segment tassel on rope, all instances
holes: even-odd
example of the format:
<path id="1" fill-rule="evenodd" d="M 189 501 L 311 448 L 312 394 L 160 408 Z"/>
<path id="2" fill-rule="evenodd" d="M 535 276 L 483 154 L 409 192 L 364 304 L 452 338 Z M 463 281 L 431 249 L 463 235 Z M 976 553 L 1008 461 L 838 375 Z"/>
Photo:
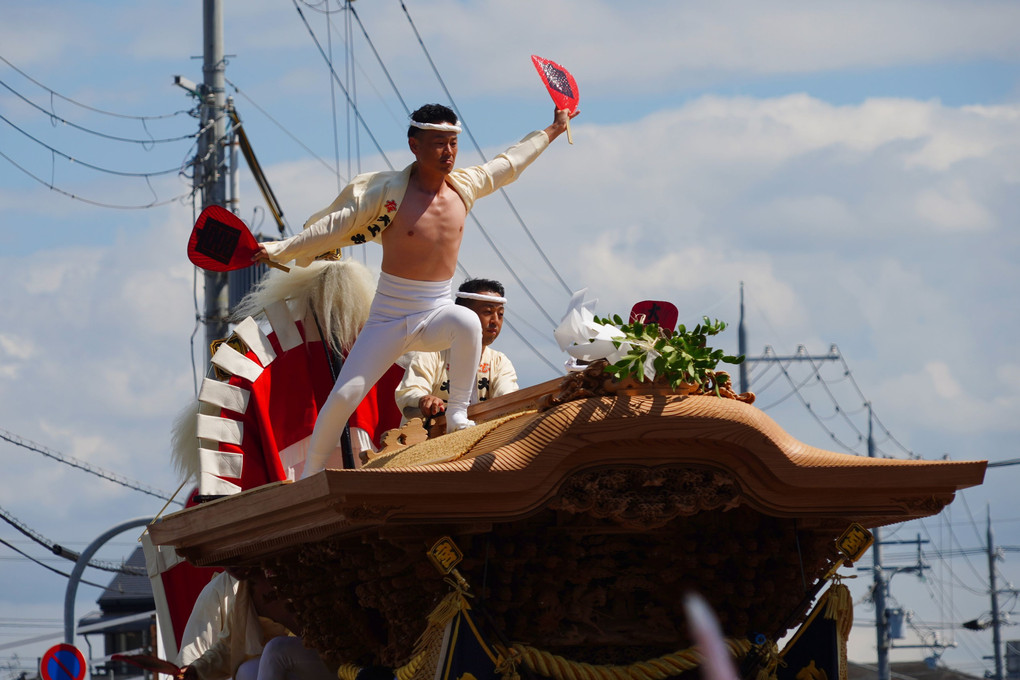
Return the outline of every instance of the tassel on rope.
<path id="1" fill-rule="evenodd" d="M 778 647 L 775 642 L 766 640 L 764 643 L 758 646 L 759 655 L 761 660 L 761 664 L 756 675 L 756 680 L 774 680 L 777 676 L 777 669 L 781 666 L 785 667 L 786 664 L 780 656 Z"/>
<path id="2" fill-rule="evenodd" d="M 499 654 L 499 658 L 495 670 L 500 676 L 502 680 L 521 680 L 521 676 L 517 669 L 518 665 L 522 662 L 521 655 L 517 650 L 512 648 L 508 649 L 500 644 L 495 646 L 496 650 Z"/>
<path id="3" fill-rule="evenodd" d="M 410 680 L 431 680 L 437 666 L 447 625 L 459 612 L 468 607 L 466 598 L 470 596 L 458 581 L 449 578 L 444 579 L 453 589 L 437 605 L 428 616 L 426 628 L 416 642 L 413 652 L 413 660 L 418 660 L 418 665 L 410 675 Z"/>
<path id="4" fill-rule="evenodd" d="M 836 621 L 838 625 L 838 632 L 844 639 L 848 637 L 853 623 L 853 613 L 852 596 L 848 587 L 842 583 L 838 575 L 827 593 L 826 607 L 823 613 L 826 619 Z"/>

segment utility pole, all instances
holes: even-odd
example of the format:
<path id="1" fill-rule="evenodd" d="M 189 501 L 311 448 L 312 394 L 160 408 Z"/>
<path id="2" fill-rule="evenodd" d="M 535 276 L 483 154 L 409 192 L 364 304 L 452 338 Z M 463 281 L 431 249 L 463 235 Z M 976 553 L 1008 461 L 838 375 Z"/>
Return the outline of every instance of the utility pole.
<path id="1" fill-rule="evenodd" d="M 746 356 L 746 334 L 744 316 L 744 284 L 742 280 L 740 283 L 740 312 L 737 332 L 738 336 L 738 351 L 737 356 Z M 747 358 L 739 366 L 739 392 L 743 393 L 747 391 L 748 382 L 747 369 Z"/>
<path id="2" fill-rule="evenodd" d="M 872 548 L 874 584 L 873 597 L 875 605 L 876 620 L 877 666 L 878 680 L 890 680 L 889 650 L 891 646 L 887 618 L 886 595 L 888 584 L 885 579 L 882 563 L 881 532 L 880 528 L 876 527 L 872 531 L 874 540 Z M 873 433 L 872 408 L 869 401 L 868 405 L 868 429 L 867 448 L 869 458 L 875 458 L 875 452 Z"/>
<path id="3" fill-rule="evenodd" d="M 226 129 L 224 60 L 222 14 L 221 0 L 203 0 L 203 86 L 201 92 L 201 118 L 203 131 L 195 169 L 195 185 L 201 192 L 203 209 L 209 205 L 226 205 L 225 136 Z M 211 357 L 209 348 L 213 342 L 227 336 L 226 307 L 227 273 L 205 271 L 204 276 L 204 321 L 206 329 L 206 364 Z"/>
<path id="4" fill-rule="evenodd" d="M 994 680 L 1003 680 L 1003 661 L 1001 651 L 1001 627 L 995 564 L 997 553 L 994 544 L 992 526 L 989 507 L 987 517 L 987 548 L 991 597 L 993 637 L 993 653 L 995 668 Z"/>
<path id="5" fill-rule="evenodd" d="M 744 284 L 740 281 L 740 313 L 737 332 L 738 336 L 738 345 L 737 356 L 745 356 L 745 360 L 739 365 L 738 382 L 738 391 L 742 393 L 748 391 L 749 383 L 747 372 L 747 364 L 763 362 L 776 362 L 785 363 L 805 361 L 815 362 L 839 360 L 839 354 L 836 345 L 830 346 L 829 354 L 810 356 L 803 345 L 799 345 L 796 354 L 789 356 L 781 356 L 773 354 L 770 347 L 766 347 L 765 355 L 761 357 L 747 357 L 746 333 L 744 315 Z"/>
<path id="6" fill-rule="evenodd" d="M 890 610 L 887 605 L 891 579 L 898 573 L 917 573 L 920 579 L 925 569 L 931 568 L 924 563 L 921 545 L 929 541 L 922 540 L 919 533 L 916 540 L 897 540 L 884 542 L 887 544 L 917 544 L 917 564 L 913 566 L 895 567 L 888 570 L 883 566 L 881 529 L 877 527 L 872 530 L 874 541 L 872 546 L 873 564 L 872 570 L 874 581 L 872 597 L 875 605 L 876 623 L 877 673 L 878 680 L 890 680 L 891 672 L 889 655 L 893 645 L 894 628 L 898 632 L 902 622 L 902 610 Z M 876 457 L 873 433 L 872 405 L 868 401 L 868 433 L 867 444 L 868 456 L 872 458 Z M 895 645 L 896 648 L 928 647 L 945 648 L 936 640 L 935 645 Z M 891 618 L 898 618 L 897 626 L 891 625 Z M 896 639 L 903 638 L 902 634 L 896 632 Z M 890 617 L 895 612 L 900 617 Z"/>

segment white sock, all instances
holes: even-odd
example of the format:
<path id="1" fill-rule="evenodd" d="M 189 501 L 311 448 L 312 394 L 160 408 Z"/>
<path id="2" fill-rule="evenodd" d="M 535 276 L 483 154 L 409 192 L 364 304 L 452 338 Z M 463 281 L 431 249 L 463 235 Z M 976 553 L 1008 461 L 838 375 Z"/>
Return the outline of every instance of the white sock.
<path id="1" fill-rule="evenodd" d="M 453 432 L 471 427 L 475 425 L 474 421 L 467 419 L 466 409 L 454 409 L 448 408 L 446 414 L 447 433 Z"/>

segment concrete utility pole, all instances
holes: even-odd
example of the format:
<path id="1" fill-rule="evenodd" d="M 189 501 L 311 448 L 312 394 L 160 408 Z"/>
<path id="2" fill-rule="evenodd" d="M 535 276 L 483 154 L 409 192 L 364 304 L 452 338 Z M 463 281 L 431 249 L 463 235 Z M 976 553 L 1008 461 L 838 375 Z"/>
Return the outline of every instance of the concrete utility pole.
<path id="1" fill-rule="evenodd" d="M 201 92 L 201 119 L 204 131 L 201 139 L 195 173 L 195 183 L 201 192 L 203 209 L 211 205 L 226 205 L 226 185 L 225 160 L 226 154 L 225 67 L 223 43 L 222 8 L 220 0 L 203 0 L 203 86 Z M 227 333 L 227 273 L 205 271 L 204 276 L 204 319 L 206 330 L 206 355 L 207 365 L 210 358 L 209 347 L 213 341 L 226 337 Z"/>
<path id="2" fill-rule="evenodd" d="M 746 335 L 744 315 L 744 285 L 742 280 L 740 283 L 740 298 L 739 319 L 737 332 L 738 336 L 738 356 L 742 355 L 746 357 Z M 745 361 L 740 364 L 738 373 L 739 385 L 739 393 L 743 393 L 747 391 L 748 382 L 747 369 L 748 362 L 745 357 Z"/>
<path id="3" fill-rule="evenodd" d="M 877 666 L 878 680 L 890 680 L 889 650 L 891 646 L 886 611 L 886 594 L 888 587 L 882 565 L 881 540 L 881 530 L 876 526 L 872 531 L 874 541 L 872 546 L 874 583 L 873 599 L 875 604 L 876 618 Z M 867 448 L 869 457 L 874 458 L 875 454 L 871 405 L 869 401 L 868 406 L 869 414 Z"/>
<path id="4" fill-rule="evenodd" d="M 993 641 L 993 653 L 995 668 L 994 680 L 1004 680 L 1003 664 L 1000 627 L 1001 627 L 995 564 L 997 553 L 994 544 L 992 526 L 989 507 L 987 518 L 987 546 L 992 613 Z"/>
<path id="5" fill-rule="evenodd" d="M 781 356 L 770 354 L 772 348 L 766 347 L 766 356 L 758 357 L 747 357 L 746 332 L 744 316 L 744 284 L 740 281 L 740 313 L 737 332 L 738 336 L 738 345 L 737 356 L 746 356 L 745 360 L 739 365 L 738 378 L 738 392 L 743 393 L 749 390 L 749 381 L 747 373 L 747 366 L 752 363 L 767 362 L 776 362 L 785 363 L 805 361 L 816 362 L 837 360 L 839 356 L 836 346 L 832 345 L 828 354 L 812 356 L 807 353 L 803 345 L 798 346 L 797 353 L 791 356 Z"/>

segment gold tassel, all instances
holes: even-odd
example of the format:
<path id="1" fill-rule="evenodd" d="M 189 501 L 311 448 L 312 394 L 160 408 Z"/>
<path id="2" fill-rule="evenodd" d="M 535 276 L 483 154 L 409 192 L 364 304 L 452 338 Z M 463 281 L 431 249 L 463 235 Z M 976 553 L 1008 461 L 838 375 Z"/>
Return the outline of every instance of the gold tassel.
<path id="1" fill-rule="evenodd" d="M 439 661 L 446 626 L 461 610 L 468 607 L 466 599 L 467 594 L 456 582 L 446 579 L 455 589 L 443 598 L 428 616 L 426 628 L 416 642 L 412 656 L 414 661 L 419 662 L 410 676 L 410 680 L 431 680 Z"/>
<path id="2" fill-rule="evenodd" d="M 853 611 L 852 598 L 849 588 L 836 579 L 828 591 L 826 603 L 823 613 L 826 619 L 837 621 L 839 634 L 845 639 L 849 634 L 853 621 Z"/>
<path id="3" fill-rule="evenodd" d="M 495 670 L 500 676 L 502 680 L 521 680 L 521 676 L 517 669 L 518 664 L 521 662 L 521 655 L 516 649 L 508 649 L 500 644 L 496 644 L 493 649 L 499 654 Z"/>
<path id="4" fill-rule="evenodd" d="M 781 665 L 785 667 L 786 663 L 780 658 L 778 647 L 776 643 L 772 641 L 767 641 L 759 647 L 762 661 L 756 676 L 756 680 L 775 680 L 777 668 Z"/>

